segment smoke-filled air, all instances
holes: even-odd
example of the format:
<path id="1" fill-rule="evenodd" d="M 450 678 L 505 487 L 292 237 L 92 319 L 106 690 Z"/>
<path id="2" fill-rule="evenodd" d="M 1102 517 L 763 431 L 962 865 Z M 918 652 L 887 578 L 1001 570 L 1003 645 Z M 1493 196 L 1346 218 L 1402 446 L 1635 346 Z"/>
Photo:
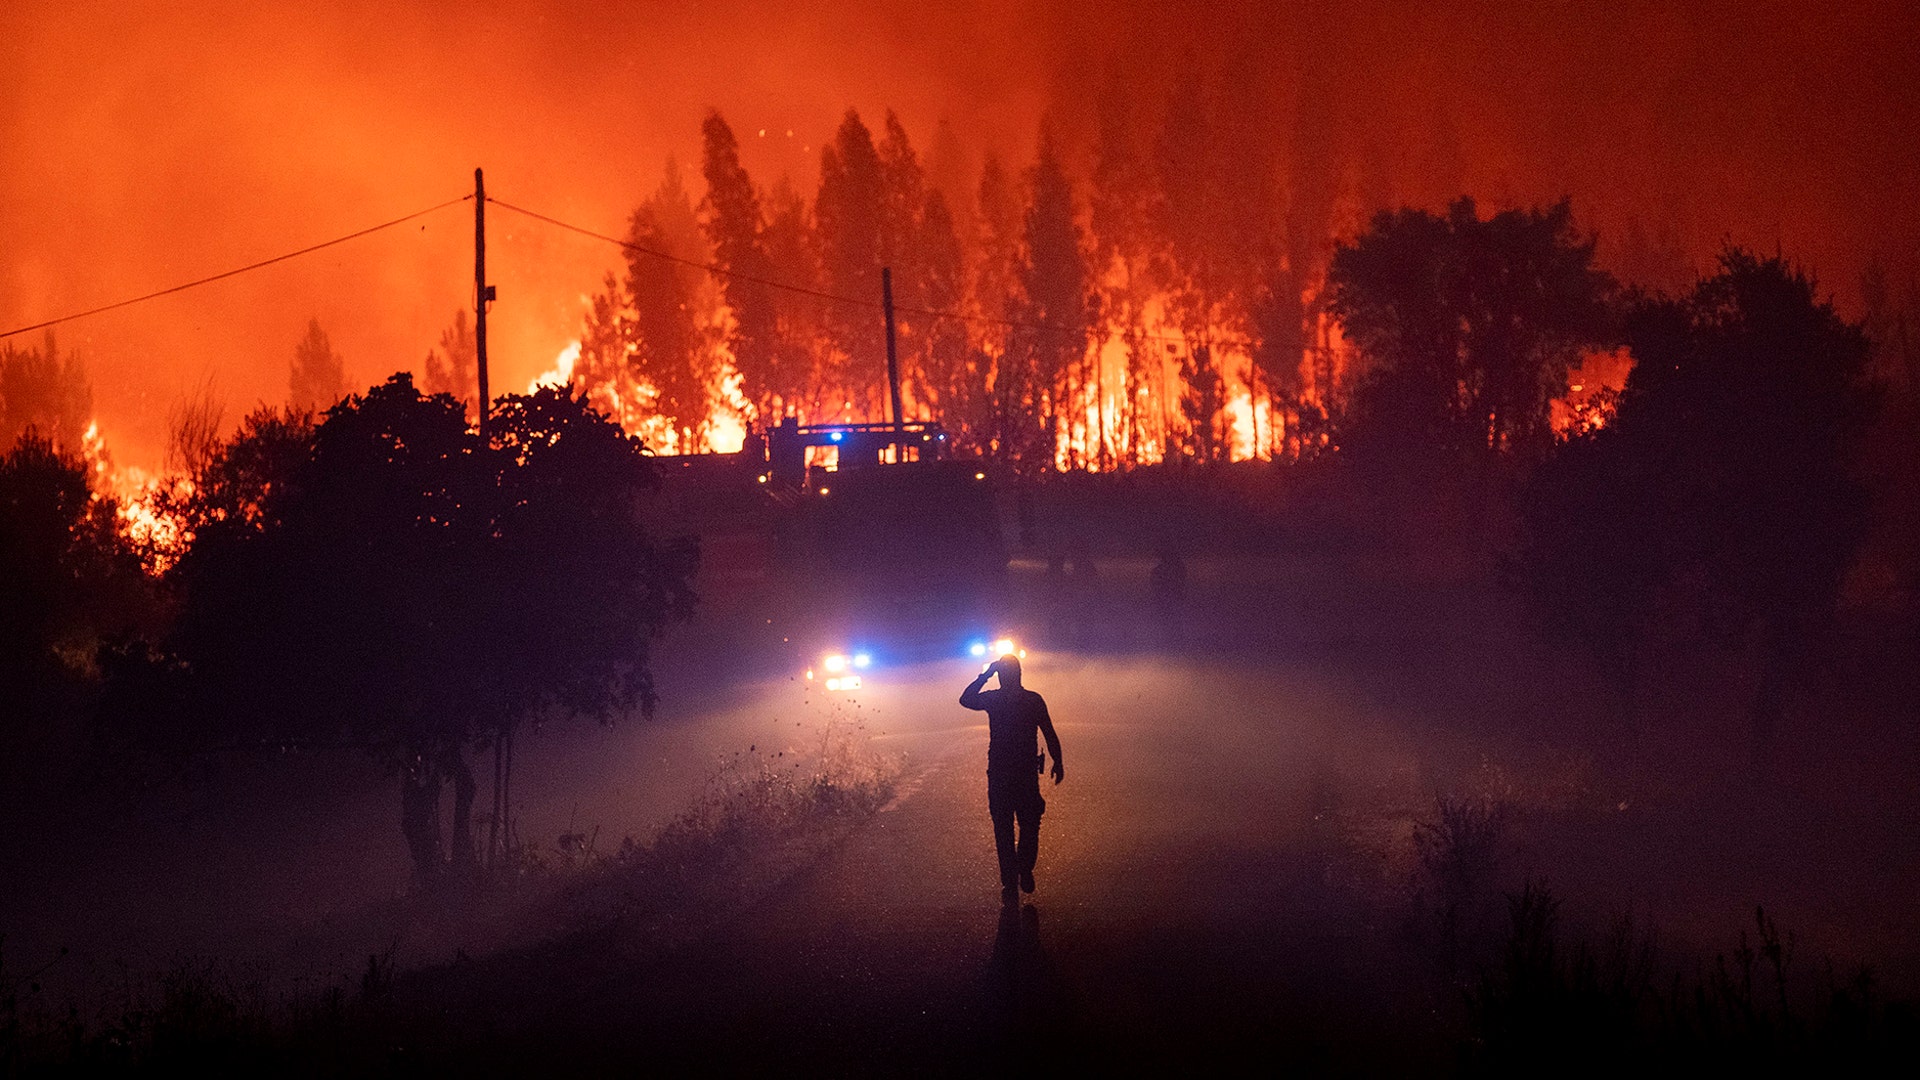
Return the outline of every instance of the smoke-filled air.
<path id="1" fill-rule="evenodd" d="M 1441 209 L 1467 195 L 1486 213 L 1570 201 L 1573 227 L 1597 240 L 1595 263 L 1626 283 L 1673 288 L 1709 267 L 1723 242 L 1794 255 L 1857 314 L 1870 266 L 1905 296 L 1917 272 L 1913 13 L 1897 3 L 1817 11 L 1786 5 L 1447 5 L 1413 12 L 1392 4 L 551 5 L 478 11 L 432 3 L 272 10 L 253 5 L 17 5 L 6 34 L 0 331 L 33 324 L 281 254 L 462 195 L 481 166 L 496 199 L 703 264 L 868 304 L 865 308 L 665 264 L 517 214 L 495 212 L 489 261 L 500 297 L 490 323 L 495 386 L 518 388 L 572 360 L 657 448 L 732 447 L 745 423 L 882 418 L 878 262 L 894 266 L 899 305 L 951 314 L 901 316 L 908 410 L 1071 467 L 1098 467 L 1180 453 L 1248 457 L 1290 452 L 1289 416 L 1339 408 L 1354 370 L 1325 314 L 1325 268 L 1333 246 L 1384 208 Z M 470 205 L 253 274 L 57 328 L 58 348 L 85 363 L 102 432 L 117 461 L 155 473 L 164 462 L 168 410 L 210 392 L 232 423 L 255 404 L 287 401 L 294 348 L 317 319 L 355 387 L 425 363 L 472 301 Z M 958 382 L 1005 369 L 1050 447 L 989 429 Z M 650 324 L 658 304 L 672 305 L 685 325 Z M 1052 325 L 1035 343 L 1006 323 Z M 1048 290 L 1085 298 L 1057 311 Z"/>
<path id="2" fill-rule="evenodd" d="M 1274 1072 L 1369 1075 L 1852 1074 L 1920 1058 L 1920 724 L 1920 5 L 1911 0 L 861 0 L 8 1 L 0 5 L 0 1073 L 893 1075 Z"/>

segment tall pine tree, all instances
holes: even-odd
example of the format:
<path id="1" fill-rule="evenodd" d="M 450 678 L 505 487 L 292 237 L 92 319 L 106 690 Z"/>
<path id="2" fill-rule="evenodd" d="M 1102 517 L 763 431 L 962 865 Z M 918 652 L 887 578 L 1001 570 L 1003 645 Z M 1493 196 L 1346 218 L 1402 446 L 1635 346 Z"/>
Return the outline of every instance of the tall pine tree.
<path id="1" fill-rule="evenodd" d="M 823 278 L 828 291 L 842 297 L 877 301 L 881 295 L 880 274 L 885 224 L 885 189 L 881 161 L 869 131 L 855 110 L 848 110 L 833 140 L 822 152 L 820 184 L 815 203 L 815 218 Z M 885 378 L 883 327 L 875 312 L 863 305 L 839 304 L 825 311 L 830 381 L 842 390 L 841 408 L 829 410 L 835 416 L 851 412 L 854 419 L 878 419 L 878 407 Z"/>
<path id="2" fill-rule="evenodd" d="M 1017 367 L 1025 381 L 1029 419 L 1038 423 L 1040 443 L 1021 448 L 1021 457 L 1035 468 L 1049 469 L 1071 418 L 1067 409 L 1078 407 L 1068 381 L 1086 353 L 1089 324 L 1087 269 L 1083 238 L 1074 212 L 1071 185 L 1058 158 L 1050 132 L 1042 129 L 1037 160 L 1026 174 L 1028 200 L 1024 220 L 1019 276 L 1021 304 L 1009 351 L 1009 364 Z"/>
<path id="3" fill-rule="evenodd" d="M 295 407 L 317 411 L 330 408 L 348 394 L 348 387 L 342 359 L 333 349 L 329 338 L 315 317 L 310 320 L 305 334 L 296 346 L 290 370 L 290 401 Z"/>
<path id="4" fill-rule="evenodd" d="M 778 344 L 778 314 L 771 286 L 772 268 L 761 241 L 763 227 L 759 196 L 739 157 L 738 141 L 718 111 L 711 111 L 703 123 L 703 173 L 708 189 L 701 205 L 701 223 L 717 265 L 731 273 L 719 283 L 732 320 L 726 337 L 741 381 L 741 391 L 758 418 L 776 416 L 780 399 L 775 369 Z"/>

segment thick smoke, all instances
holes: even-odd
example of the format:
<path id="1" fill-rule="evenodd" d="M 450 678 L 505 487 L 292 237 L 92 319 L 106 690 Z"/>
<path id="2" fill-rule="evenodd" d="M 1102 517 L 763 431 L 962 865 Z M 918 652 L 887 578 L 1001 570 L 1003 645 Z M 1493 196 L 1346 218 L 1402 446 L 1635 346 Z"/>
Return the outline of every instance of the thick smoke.
<path id="1" fill-rule="evenodd" d="M 744 163 L 762 185 L 786 174 L 811 193 L 821 144 L 850 105 L 872 120 L 896 109 L 939 182 L 963 208 L 986 150 L 1023 165 L 1044 119 L 1084 178 L 1104 95 L 1124 95 L 1148 125 L 1183 72 L 1197 72 L 1237 103 L 1249 161 L 1270 161 L 1295 205 L 1435 205 L 1464 192 L 1491 208 L 1571 197 L 1582 224 L 1601 233 L 1603 261 L 1627 278 L 1670 286 L 1704 265 L 1725 239 L 1801 259 L 1849 306 L 1864 267 L 1877 262 L 1902 296 L 1920 267 L 1919 15 L 1911 4 L 1545 4 L 975 3 L 520 5 L 334 3 L 296 11 L 254 4 L 76 5 L 31 0 L 8 7 L 0 42 L 0 330 L 114 300 L 302 246 L 462 194 L 480 164 L 493 195 L 616 234 L 673 155 L 696 186 L 700 117 L 717 106 L 742 137 Z M 168 406 L 211 377 L 232 418 L 255 402 L 285 400 L 289 361 L 309 319 L 318 318 L 359 384 L 421 361 L 471 291 L 471 205 L 289 264 L 61 328 L 61 342 L 86 356 L 104 429 L 122 461 L 159 463 Z M 620 260 L 612 248 L 496 212 L 490 223 L 495 386 L 521 387 L 579 332 L 583 296 Z"/>

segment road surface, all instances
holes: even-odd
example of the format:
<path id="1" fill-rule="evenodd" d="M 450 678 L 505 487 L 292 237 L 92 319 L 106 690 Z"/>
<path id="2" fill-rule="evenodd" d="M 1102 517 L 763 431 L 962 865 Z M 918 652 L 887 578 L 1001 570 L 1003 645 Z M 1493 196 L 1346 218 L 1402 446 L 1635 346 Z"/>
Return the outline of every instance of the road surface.
<path id="1" fill-rule="evenodd" d="M 693 945 L 664 957 L 614 933 L 588 947 L 546 953 L 537 978 L 522 964 L 478 965 L 453 979 L 465 1030 L 488 1047 L 486 1061 L 554 1060 L 554 1055 L 609 1068 L 662 1059 L 713 1071 L 775 1067 L 813 1072 L 973 1071 L 1005 1060 L 1198 1063 L 1259 1052 L 1272 1060 L 1389 1069 L 1443 1046 L 1428 1020 L 1421 960 L 1398 949 L 1379 885 L 1386 861 L 1357 859 L 1328 804 L 1354 771 L 1390 776 L 1403 749 L 1297 679 L 1233 666 L 1031 656 L 1026 683 L 1048 697 L 1065 750 L 1066 782 L 1047 793 L 1036 894 L 1003 909 L 984 799 L 985 723 L 955 702 L 972 668 L 935 664 L 871 680 L 861 703 L 881 747 L 901 751 L 908 762 L 898 799 L 811 868 Z"/>
<path id="2" fill-rule="evenodd" d="M 1847 701 L 1812 701 L 1765 770 L 1749 764 L 1738 687 L 1718 703 L 1675 695 L 1659 726 L 1626 744 L 1558 662 L 1466 595 L 1392 584 L 1363 590 L 1333 573 L 1224 568 L 1206 597 L 1211 637 L 1168 652 L 1134 639 L 1083 652 L 1038 650 L 1026 662 L 1027 684 L 1048 697 L 1066 750 L 1067 782 L 1048 794 L 1036 894 L 1003 913 L 984 803 L 984 720 L 955 702 L 975 667 L 959 661 L 879 674 L 840 711 L 907 762 L 899 799 L 777 888 L 722 911 L 706 932 L 665 949 L 632 927 L 581 935 L 560 924 L 520 926 L 518 940 L 551 942 L 489 957 L 489 941 L 436 923 L 432 901 L 409 901 L 393 780 L 359 757 L 263 762 L 182 791 L 166 812 L 20 817 L 0 842 L 0 865 L 18 869 L 0 895 L 9 971 L 36 970 L 71 945 L 45 977 L 78 988 L 119 987 L 120 973 L 159 975 L 182 957 L 334 984 L 392 941 L 401 970 L 427 964 L 422 1002 L 444 1021 L 441 1050 L 504 1069 L 570 1064 L 627 1073 L 652 1062 L 714 1072 L 775 1068 L 822 1073 L 977 1072 L 1009 1062 L 1190 1065 L 1239 1060 L 1397 1074 L 1449 1064 L 1463 998 L 1433 937 L 1433 900 L 1413 836 L 1443 795 L 1502 807 L 1506 826 L 1477 895 L 1497 923 L 1506 891 L 1543 876 L 1563 900 L 1568 934 L 1601 934 L 1620 911 L 1658 929 L 1667 959 L 1680 971 L 1732 945 L 1758 904 L 1797 938 L 1804 972 L 1871 962 L 1893 996 L 1920 991 L 1912 896 L 1920 893 L 1914 726 L 1889 739 L 1873 721 L 1914 700 L 1875 668 L 1844 685 Z M 561 832 L 591 832 L 602 854 L 650 832 L 699 793 L 704 778 L 732 751 L 806 744 L 830 709 L 794 679 L 739 680 L 698 643 L 662 669 L 661 714 L 608 729 L 562 724 L 521 739 L 514 810 L 523 835 L 549 851 Z"/>

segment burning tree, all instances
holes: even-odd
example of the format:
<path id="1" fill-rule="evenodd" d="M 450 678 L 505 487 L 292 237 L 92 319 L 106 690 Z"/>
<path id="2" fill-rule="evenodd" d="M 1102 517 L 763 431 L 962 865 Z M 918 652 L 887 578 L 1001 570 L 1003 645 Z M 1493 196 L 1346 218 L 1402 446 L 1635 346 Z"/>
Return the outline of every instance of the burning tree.
<path id="1" fill-rule="evenodd" d="M 823 406 L 822 388 L 816 376 L 822 351 L 821 307 L 810 297 L 790 291 L 778 291 L 773 299 L 776 315 L 770 386 L 786 412 L 797 415 L 805 412 L 818 415 Z M 784 177 L 771 189 L 764 209 L 768 219 L 761 238 L 775 280 L 803 289 L 815 288 L 820 278 L 819 253 L 805 200 Z"/>
<path id="2" fill-rule="evenodd" d="M 986 380 L 972 363 L 966 323 L 951 318 L 915 319 L 918 329 L 910 357 L 915 394 L 924 412 L 963 432 L 970 428 L 984 398 Z M 966 308 L 967 268 L 956 225 L 941 191 L 930 189 L 920 224 L 920 300 L 929 310 L 957 312 Z"/>
<path id="3" fill-rule="evenodd" d="M 702 266 L 708 258 L 707 242 L 676 163 L 669 159 L 660 185 L 629 219 L 624 279 L 608 273 L 601 293 L 593 297 L 571 376 L 596 406 L 656 449 L 691 453 L 708 447 L 721 394 L 724 359 L 719 349 L 725 334 L 719 306 L 720 291 Z"/>
<path id="4" fill-rule="evenodd" d="M 704 192 L 696 214 L 675 170 L 632 219 L 627 256 L 626 273 L 593 299 L 570 370 L 596 404 L 659 450 L 701 450 L 730 410 L 767 425 L 789 415 L 814 423 L 885 418 L 880 272 L 891 267 L 906 411 L 947 424 L 954 448 L 1038 469 L 1133 466 L 1177 456 L 1200 461 L 1316 455 L 1345 445 L 1335 426 L 1355 423 L 1360 444 L 1398 442 L 1418 456 L 1470 447 L 1539 453 L 1553 441 L 1549 403 L 1565 395 L 1568 362 L 1610 339 L 1609 278 L 1592 268 L 1594 241 L 1575 232 L 1567 204 L 1480 219 L 1470 198 L 1444 212 L 1384 211 L 1350 244 L 1329 239 L 1389 199 L 1376 162 L 1354 160 L 1316 80 L 1304 82 L 1291 144 L 1275 141 L 1263 105 L 1222 89 L 1258 58 L 1244 51 L 1224 74 L 1190 62 L 1175 69 L 1157 126 L 1139 121 L 1134 83 L 1117 74 L 1102 98 L 1088 194 L 1044 128 L 1032 164 L 1012 171 L 988 153 L 971 206 L 952 208 L 955 151 L 943 156 L 947 191 L 930 181 L 900 119 L 890 111 L 877 135 L 850 109 L 821 153 L 819 185 L 810 203 L 784 180 L 764 191 L 748 176 L 733 129 L 714 111 L 702 123 Z"/>
<path id="5" fill-rule="evenodd" d="M 310 320 L 304 336 L 296 346 L 290 369 L 289 384 L 289 401 L 296 409 L 324 409 L 342 399 L 349 392 L 342 358 L 333 349 L 329 338 L 316 317 Z"/>
<path id="6" fill-rule="evenodd" d="M 671 159 L 656 193 L 635 213 L 630 224 L 629 242 L 648 251 L 667 253 L 684 262 L 670 262 L 655 255 L 628 249 L 625 291 L 633 335 L 629 354 L 637 378 L 654 391 L 654 412 L 666 422 L 672 434 L 671 446 L 688 453 L 703 445 L 712 416 L 719 362 L 714 352 L 716 329 L 712 319 L 714 286 L 709 274 L 686 264 L 706 261 L 705 242 L 677 166 Z"/>
<path id="7" fill-rule="evenodd" d="M 731 317 L 726 340 L 742 382 L 742 394 L 759 418 L 779 416 L 785 406 L 780 367 L 779 310 L 771 281 L 775 272 L 763 238 L 766 231 L 759 196 L 739 157 L 738 141 L 724 119 L 714 110 L 703 123 L 703 173 L 708 189 L 701 203 L 701 225 L 713 251 L 716 265 L 728 272 L 719 283 Z"/>
<path id="8" fill-rule="evenodd" d="M 447 394 L 465 402 L 477 396 L 477 343 L 473 326 L 469 320 L 468 312 L 463 308 L 455 311 L 452 321 L 441 336 L 437 350 L 430 350 L 424 361 L 422 387 L 428 395 Z"/>
<path id="9" fill-rule="evenodd" d="M 970 282 L 974 311 L 986 324 L 975 343 L 970 363 L 982 401 L 971 429 L 962 444 L 984 455 L 1005 456 L 1005 401 L 1009 392 L 1001 362 L 1009 347 L 1010 332 L 1002 322 L 1019 314 L 1020 284 L 1018 278 L 1021 229 L 1021 202 L 1015 182 L 997 158 L 990 154 L 983 164 L 978 196 L 976 254 Z"/>
<path id="10" fill-rule="evenodd" d="M 92 391 L 80 354 L 70 351 L 62 359 L 53 331 L 48 329 L 40 350 L 21 350 L 8 343 L 0 352 L 0 447 L 10 447 L 30 428 L 68 453 L 79 453 L 92 416 Z"/>
<path id="11" fill-rule="evenodd" d="M 1091 264 L 1102 320 L 1097 324 L 1096 355 L 1108 338 L 1119 337 L 1123 351 L 1124 376 L 1117 403 L 1120 414 L 1118 460 L 1129 465 L 1139 464 L 1150 448 L 1164 445 L 1164 428 L 1152 407 L 1162 380 L 1159 347 L 1146 336 L 1147 308 L 1156 295 L 1155 281 L 1165 276 L 1149 224 L 1154 188 L 1121 72 L 1115 71 L 1098 101 L 1099 123 L 1090 198 Z M 1098 421 L 1102 437 L 1096 460 L 1105 469 L 1114 461 L 1106 443 L 1107 421 L 1103 414 Z"/>
<path id="12" fill-rule="evenodd" d="M 835 295 L 863 300 L 877 299 L 881 294 L 880 272 L 885 258 L 883 217 L 885 198 L 880 157 L 869 131 L 856 112 L 849 109 L 830 144 L 822 149 L 819 187 L 814 206 L 816 234 L 825 288 Z M 882 338 L 875 319 L 865 306 L 836 305 L 823 312 L 827 347 L 821 377 L 830 394 L 828 416 L 843 417 L 842 401 L 851 405 L 858 416 L 873 416 L 880 397 L 876 389 L 885 385 Z"/>
<path id="13" fill-rule="evenodd" d="M 1071 187 L 1048 135 L 1043 132 L 1038 158 L 1025 177 L 1029 193 L 1017 271 L 1019 298 L 1013 305 L 1014 321 L 993 387 L 1000 410 L 1002 455 L 1029 469 L 1052 470 L 1064 425 L 1070 423 L 1071 380 L 1088 347 L 1088 287 L 1084 237 L 1075 218 Z"/>

